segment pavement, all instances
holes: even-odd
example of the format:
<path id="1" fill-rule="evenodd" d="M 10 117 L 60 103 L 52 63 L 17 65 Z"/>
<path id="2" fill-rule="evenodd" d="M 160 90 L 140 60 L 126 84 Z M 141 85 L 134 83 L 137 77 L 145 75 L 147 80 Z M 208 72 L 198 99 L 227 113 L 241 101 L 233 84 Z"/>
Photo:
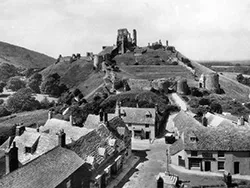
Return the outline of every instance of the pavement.
<path id="1" fill-rule="evenodd" d="M 123 169 L 122 170 L 117 177 L 110 182 L 106 188 L 113 188 L 118 187 L 119 183 L 124 179 L 126 178 L 126 177 L 129 173 L 129 171 L 131 171 L 139 161 L 140 159 L 139 157 L 135 156 L 132 154 L 132 155 L 128 160 L 126 163 L 126 164 L 123 165 Z"/>
<path id="2" fill-rule="evenodd" d="M 125 188 L 149 188 L 156 187 L 156 176 L 161 172 L 167 171 L 166 170 L 167 166 L 167 162 L 166 151 L 167 147 L 165 143 L 165 138 L 160 138 L 162 139 L 158 139 L 154 140 L 153 144 L 150 144 L 150 150 L 144 151 L 138 151 L 134 154 L 141 157 L 141 162 L 137 165 L 136 170 L 129 178 L 127 182 L 122 186 Z"/>

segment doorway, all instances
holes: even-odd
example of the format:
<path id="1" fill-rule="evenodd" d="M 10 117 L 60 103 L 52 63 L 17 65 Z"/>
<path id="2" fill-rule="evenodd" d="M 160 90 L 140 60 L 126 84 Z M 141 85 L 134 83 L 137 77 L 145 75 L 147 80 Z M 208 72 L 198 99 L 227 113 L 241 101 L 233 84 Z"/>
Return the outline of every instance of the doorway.
<path id="1" fill-rule="evenodd" d="M 239 162 L 234 162 L 234 174 L 239 174 Z"/>
<path id="2" fill-rule="evenodd" d="M 207 171 L 211 171 L 211 162 L 209 161 L 205 161 L 205 169 L 203 170 Z"/>
<path id="3" fill-rule="evenodd" d="M 150 132 L 148 131 L 146 131 L 146 139 L 149 139 L 150 137 Z"/>

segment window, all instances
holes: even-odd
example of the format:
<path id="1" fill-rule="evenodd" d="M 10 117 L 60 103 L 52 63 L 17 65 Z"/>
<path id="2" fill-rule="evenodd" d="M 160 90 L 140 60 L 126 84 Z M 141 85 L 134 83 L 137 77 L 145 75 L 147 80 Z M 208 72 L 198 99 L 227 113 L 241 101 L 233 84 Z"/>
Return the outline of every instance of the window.
<path id="1" fill-rule="evenodd" d="M 25 147 L 25 152 L 28 153 L 32 153 L 32 148 L 30 147 Z"/>
<path id="2" fill-rule="evenodd" d="M 202 157 L 205 158 L 212 158 L 213 157 L 212 153 L 207 152 L 203 152 L 205 153 L 202 153 Z"/>
<path id="3" fill-rule="evenodd" d="M 223 152 L 218 152 L 218 157 L 220 158 L 224 158 L 225 157 L 225 153 Z"/>
<path id="4" fill-rule="evenodd" d="M 128 126 L 131 127 L 133 125 L 130 123 L 128 123 Z"/>
<path id="5" fill-rule="evenodd" d="M 145 124 L 145 127 L 148 128 L 149 126 L 149 124 Z"/>
<path id="6" fill-rule="evenodd" d="M 192 137 L 194 136 L 190 137 L 190 141 L 192 142 L 196 142 L 196 137 Z"/>
<path id="7" fill-rule="evenodd" d="M 198 152 L 196 151 L 191 151 L 191 156 L 198 156 Z"/>
<path id="8" fill-rule="evenodd" d="M 218 161 L 218 170 L 224 170 L 224 161 Z"/>

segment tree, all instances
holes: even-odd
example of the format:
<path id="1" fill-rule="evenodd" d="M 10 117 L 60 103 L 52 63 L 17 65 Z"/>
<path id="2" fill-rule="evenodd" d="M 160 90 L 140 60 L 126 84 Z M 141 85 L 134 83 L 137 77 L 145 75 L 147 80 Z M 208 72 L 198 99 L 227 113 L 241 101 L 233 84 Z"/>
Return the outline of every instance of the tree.
<path id="1" fill-rule="evenodd" d="M 42 82 L 41 86 L 41 90 L 42 92 L 50 95 L 56 97 L 60 97 L 60 95 L 64 92 L 68 90 L 67 86 L 64 84 L 60 84 L 60 76 L 56 73 L 50 75 Z"/>
<path id="2" fill-rule="evenodd" d="M 42 75 L 38 73 L 36 73 L 32 75 L 29 80 L 27 86 L 31 88 L 35 93 L 40 93 L 40 87 L 42 80 Z"/>
<path id="3" fill-rule="evenodd" d="M 6 85 L 6 83 L 1 81 L 0 84 L 0 93 L 2 93 L 4 88 Z"/>
<path id="4" fill-rule="evenodd" d="M 32 90 L 29 88 L 22 88 L 8 98 L 7 103 L 7 109 L 8 109 L 12 112 L 30 111 L 35 110 L 40 108 L 40 104 L 39 101 L 36 100 L 35 97 L 32 96 Z"/>
<path id="5" fill-rule="evenodd" d="M 222 107 L 219 103 L 213 102 L 213 104 L 212 102 L 210 106 L 211 108 L 212 113 L 213 112 L 220 113 L 221 114 L 223 110 L 222 111 Z"/>
<path id="6" fill-rule="evenodd" d="M 0 105 L 0 117 L 7 116 L 11 114 L 11 112 L 10 112 L 2 105 Z"/>
<path id="7" fill-rule="evenodd" d="M 43 109 L 47 109 L 51 107 L 51 104 L 47 97 L 45 96 L 41 102 L 40 102 L 42 110 Z"/>
<path id="8" fill-rule="evenodd" d="M 11 89 L 13 91 L 17 91 L 22 88 L 25 88 L 26 83 L 23 81 L 18 77 L 12 77 L 8 80 L 6 88 L 9 89 Z"/>
<path id="9" fill-rule="evenodd" d="M 0 64 L 0 81 L 6 81 L 11 77 L 17 76 L 19 73 L 18 74 L 18 70 L 14 65 L 6 64 L 8 63 L 4 63 Z"/>

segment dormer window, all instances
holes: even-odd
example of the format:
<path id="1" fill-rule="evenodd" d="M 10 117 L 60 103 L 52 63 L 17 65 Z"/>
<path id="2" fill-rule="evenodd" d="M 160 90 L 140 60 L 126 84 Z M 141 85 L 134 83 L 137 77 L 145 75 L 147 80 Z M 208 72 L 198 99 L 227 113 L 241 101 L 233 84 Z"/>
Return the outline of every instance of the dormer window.
<path id="1" fill-rule="evenodd" d="M 25 147 L 25 153 L 33 153 L 32 150 L 32 148 L 30 147 Z"/>
<path id="2" fill-rule="evenodd" d="M 146 114 L 147 119 L 148 118 L 151 118 L 152 116 L 152 114 L 148 111 Z"/>
<path id="3" fill-rule="evenodd" d="M 190 139 L 191 142 L 196 142 L 197 141 L 197 137 L 193 136 L 191 136 Z"/>

